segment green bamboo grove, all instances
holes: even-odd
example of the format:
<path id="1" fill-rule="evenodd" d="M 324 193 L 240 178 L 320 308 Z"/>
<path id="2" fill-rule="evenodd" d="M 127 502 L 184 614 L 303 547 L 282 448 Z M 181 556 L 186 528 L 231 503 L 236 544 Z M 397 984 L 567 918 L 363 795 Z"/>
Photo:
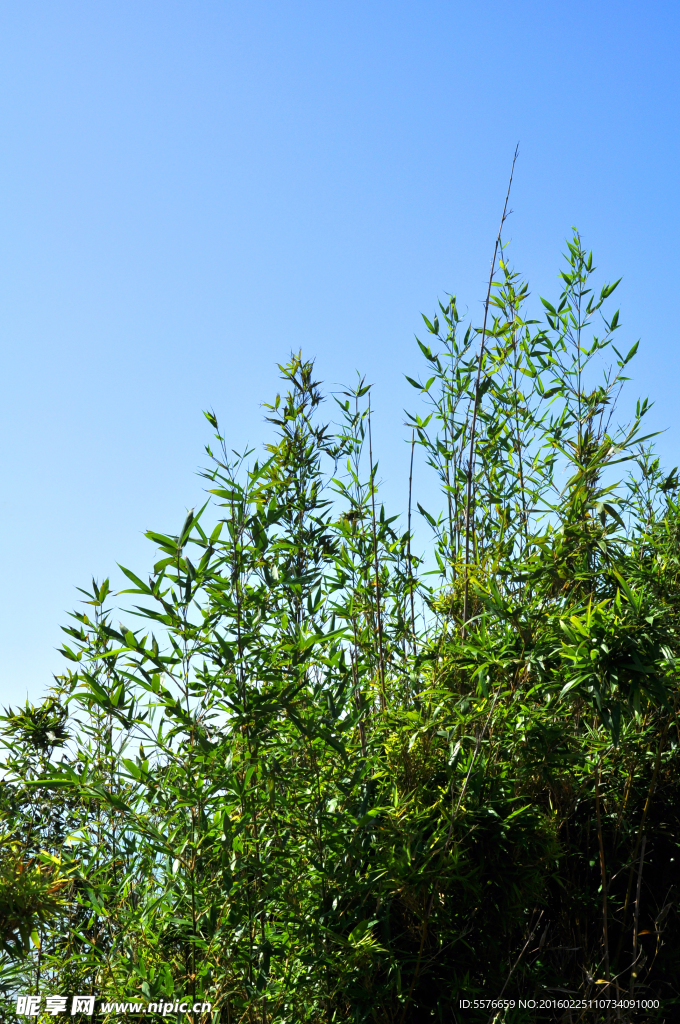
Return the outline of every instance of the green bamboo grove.
<path id="1" fill-rule="evenodd" d="M 313 365 L 298 354 L 282 367 L 283 391 L 266 407 L 272 438 L 264 450 L 236 454 L 211 412 L 203 509 L 191 511 L 175 537 L 149 532 L 149 568 L 124 571 L 130 585 L 121 596 L 96 581 L 65 629 L 65 668 L 39 704 L 3 710 L 0 785 L 0 975 L 3 1019 L 16 1020 L 15 995 L 91 993 L 101 1000 L 210 1002 L 211 1010 L 192 1013 L 194 1024 L 418 1024 L 424 1022 L 671 1020 L 680 994 L 678 636 L 680 590 L 678 478 L 662 471 L 645 427 L 646 401 L 623 423 L 621 391 L 635 350 L 619 350 L 613 284 L 597 285 L 593 260 L 576 232 L 567 242 L 558 295 L 538 308 L 500 245 L 485 327 L 464 321 L 452 296 L 425 323 L 409 412 L 406 457 L 428 465 L 441 483 L 440 509 L 423 509 L 414 493 L 398 516 L 385 509 L 378 493 L 369 386 L 361 379 L 341 393 L 324 395 Z M 574 1008 L 573 1000 L 650 1002 L 645 1010 Z M 475 1008 L 474 1000 L 497 998 L 515 1006 Z M 528 999 L 553 1001 L 547 1010 L 519 1004 Z"/>

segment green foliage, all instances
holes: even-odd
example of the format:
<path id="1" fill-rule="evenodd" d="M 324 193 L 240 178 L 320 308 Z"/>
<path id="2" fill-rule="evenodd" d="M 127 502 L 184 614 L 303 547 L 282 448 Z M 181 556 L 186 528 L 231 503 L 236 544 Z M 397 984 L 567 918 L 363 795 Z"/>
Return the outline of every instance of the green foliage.
<path id="1" fill-rule="evenodd" d="M 613 345 L 620 318 L 607 307 L 616 284 L 592 290 L 593 262 L 576 233 L 567 245 L 561 292 L 539 320 L 527 318 L 528 287 L 503 258 L 480 354 L 478 328 L 463 323 L 453 296 L 426 323 L 425 382 L 408 377 L 426 407 L 408 415 L 415 443 L 442 483 L 443 511 L 419 509 L 434 541 L 424 561 L 414 555 L 412 533 L 377 503 L 369 386 L 362 380 L 333 397 L 339 424 L 320 420 L 324 399 L 312 365 L 297 355 L 280 368 L 286 391 L 266 408 L 276 436 L 261 455 L 230 451 L 213 413 L 205 413 L 216 435 L 205 471 L 209 502 L 188 514 L 177 534 L 147 533 L 159 554 L 148 577 L 123 568 L 134 605 L 119 623 L 106 581 L 85 594 L 84 611 L 74 611 L 63 652 L 70 665 L 42 706 L 6 712 L 0 804 L 10 844 L 0 864 L 0 919 L 6 968 L 34 991 L 93 991 L 105 999 L 183 997 L 210 1001 L 225 1023 L 455 1021 L 461 997 L 660 997 L 668 1006 L 680 996 L 677 850 L 680 833 L 677 702 L 679 587 L 677 474 L 664 475 L 642 429 L 646 401 L 623 428 L 616 425 L 616 405 L 635 346 L 624 356 Z M 516 1007 L 504 1021 L 540 1019 Z M 487 1021 L 490 1013 L 470 1009 L 465 1019 Z M 576 1019 L 559 1009 L 545 1019 Z"/>
<path id="2" fill-rule="evenodd" d="M 60 875 L 55 869 L 58 865 L 45 866 L 33 860 L 24 862 L 17 844 L 5 846 L 0 855 L 0 941 L 4 950 L 11 955 L 28 951 L 31 937 L 35 945 L 39 945 L 36 928 L 38 921 L 44 922 L 56 916 L 66 903 L 63 891 L 69 884 L 68 878 Z"/>

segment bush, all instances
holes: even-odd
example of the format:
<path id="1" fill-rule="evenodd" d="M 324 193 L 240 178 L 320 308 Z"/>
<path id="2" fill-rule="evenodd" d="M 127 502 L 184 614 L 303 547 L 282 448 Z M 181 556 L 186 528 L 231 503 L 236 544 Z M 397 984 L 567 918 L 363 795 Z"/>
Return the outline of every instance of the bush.
<path id="1" fill-rule="evenodd" d="M 26 729 L 8 712 L 2 785 L 5 830 L 62 861 L 74 882 L 68 900 L 42 915 L 33 951 L 9 947 L 28 984 L 92 991 L 106 999 L 183 997 L 211 1001 L 221 1021 L 306 1022 L 460 1020 L 459 999 L 678 998 L 677 474 L 664 475 L 643 433 L 645 402 L 624 429 L 614 425 L 616 402 L 636 345 L 625 356 L 614 345 L 619 313 L 604 313 L 615 285 L 591 291 L 594 265 L 577 234 L 568 243 L 561 292 L 542 320 L 526 319 L 527 288 L 505 261 L 491 292 L 489 324 L 480 330 L 462 323 L 453 296 L 440 306 L 420 344 L 426 381 L 409 378 L 425 408 L 409 415 L 414 444 L 440 478 L 444 510 L 430 513 L 410 499 L 404 527 L 376 501 L 369 389 L 363 380 L 334 397 L 339 426 L 319 423 L 322 395 L 312 364 L 295 355 L 281 370 L 287 391 L 267 408 L 276 435 L 261 458 L 230 451 L 213 413 L 206 414 L 217 439 L 207 450 L 209 504 L 189 514 L 177 536 L 148 532 L 159 553 L 150 575 L 124 570 L 138 604 L 117 624 L 107 584 L 94 583 L 63 647 L 71 669 L 58 679 L 48 702 L 61 731 Z M 434 536 L 424 561 L 412 551 L 412 503 Z M 562 1007 L 541 1014 L 515 1005 L 503 1021 L 585 1019 Z M 466 1009 L 465 1021 L 488 1021 L 490 1009 Z M 40 811 L 47 794 L 55 794 L 51 821 Z"/>

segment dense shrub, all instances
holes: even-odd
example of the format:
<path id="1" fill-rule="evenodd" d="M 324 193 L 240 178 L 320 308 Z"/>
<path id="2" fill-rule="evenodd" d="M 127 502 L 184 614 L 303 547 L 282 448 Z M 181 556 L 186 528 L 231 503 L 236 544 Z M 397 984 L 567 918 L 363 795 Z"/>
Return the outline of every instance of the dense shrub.
<path id="1" fill-rule="evenodd" d="M 43 705 L 5 712 L 5 753 L 0 798 L 10 856 L 0 861 L 0 895 L 23 869 L 36 881 L 34 898 L 5 925 L 6 991 L 91 991 L 105 999 L 198 997 L 209 1000 L 224 1023 L 486 1021 L 496 1010 L 459 1009 L 462 998 L 661 998 L 667 1021 L 680 991 L 680 924 L 677 913 L 678 781 L 678 508 L 676 474 L 664 475 L 642 431 L 645 401 L 624 428 L 616 426 L 616 404 L 630 358 L 614 347 L 619 315 L 605 313 L 614 285 L 592 292 L 593 260 L 576 235 L 568 242 L 561 292 L 540 323 L 525 313 L 529 290 L 504 261 L 492 289 L 485 328 L 465 326 L 451 297 L 427 325 L 424 380 L 409 377 L 423 406 L 409 416 L 415 448 L 440 477 L 444 507 L 440 515 L 411 501 L 403 522 L 377 503 L 368 387 L 364 382 L 333 397 L 338 424 L 326 423 L 313 366 L 298 355 L 281 368 L 286 390 L 267 409 L 276 436 L 262 455 L 232 453 L 211 412 L 216 441 L 207 449 L 209 505 L 189 513 L 178 535 L 147 534 L 159 554 L 150 574 L 127 573 L 135 608 L 114 615 L 107 582 L 94 584 L 66 632 L 69 665 Z M 600 1011 L 532 1010 L 515 1006 L 497 1020 L 602 1020 Z M 433 534 L 424 560 L 413 552 L 412 505 Z"/>

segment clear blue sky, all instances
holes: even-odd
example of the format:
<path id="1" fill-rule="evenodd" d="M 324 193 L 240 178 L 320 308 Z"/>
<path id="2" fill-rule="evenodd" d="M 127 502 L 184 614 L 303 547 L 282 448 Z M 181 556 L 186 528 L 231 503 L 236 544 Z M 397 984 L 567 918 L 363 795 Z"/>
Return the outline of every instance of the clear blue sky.
<path id="1" fill-rule="evenodd" d="M 265 437 L 261 404 L 276 392 L 276 364 L 297 348 L 317 357 L 319 374 L 328 383 L 351 380 L 357 367 L 375 382 L 375 436 L 387 498 L 393 508 L 405 499 L 407 459 L 401 410 L 413 393 L 402 376 L 420 370 L 412 336 L 439 296 L 452 289 L 471 308 L 481 300 L 514 144 L 521 141 L 509 230 L 513 258 L 539 293 L 554 294 L 561 241 L 577 224 L 607 278 L 625 276 L 619 292 L 626 340 L 643 339 L 634 388 L 655 398 L 654 423 L 669 428 L 660 444 L 667 462 L 679 462 L 677 285 L 680 7 L 676 1 L 466 2 L 339 0 L 249 2 L 149 0 L 14 0 L 0 5 L 0 329 L 2 340 L 2 551 L 0 703 L 38 696 L 61 666 L 59 626 L 79 598 L 75 587 L 114 572 L 117 560 L 144 573 L 154 556 L 143 529 L 178 529 L 186 509 L 201 499 L 201 481 L 194 475 L 210 432 L 200 410 L 213 405 L 235 446 Z"/>

